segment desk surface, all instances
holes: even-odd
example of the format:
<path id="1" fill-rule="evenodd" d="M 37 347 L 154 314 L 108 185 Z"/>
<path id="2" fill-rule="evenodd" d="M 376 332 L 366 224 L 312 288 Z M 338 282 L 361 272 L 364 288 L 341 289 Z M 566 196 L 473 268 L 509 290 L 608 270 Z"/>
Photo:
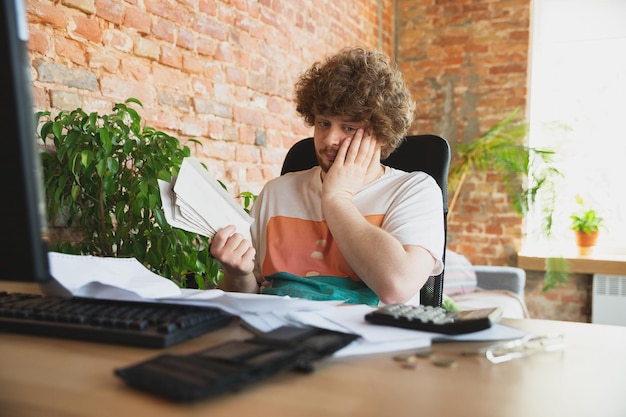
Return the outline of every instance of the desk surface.
<path id="1" fill-rule="evenodd" d="M 393 353 L 327 359 L 317 364 L 313 374 L 286 373 L 246 388 L 241 392 L 226 395 L 189 405 L 176 404 L 133 390 L 113 374 L 112 370 L 150 358 L 164 351 L 4 333 L 0 333 L 0 416 L 14 417 L 133 416 L 167 417 L 186 416 L 272 416 L 435 416 L 525 417 L 551 416 L 626 416 L 626 327 L 555 321 L 505 319 L 504 323 L 539 335 L 555 332 L 565 335 L 567 346 L 563 352 L 543 353 L 501 364 L 491 364 L 485 357 L 460 355 L 476 345 L 466 343 L 436 343 L 432 349 L 438 358 L 455 358 L 458 366 L 450 368 L 437 367 L 428 359 L 418 359 L 415 369 L 406 369 L 393 360 Z M 190 353 L 229 339 L 251 337 L 246 331 L 235 323 L 229 327 L 167 349 L 176 353 Z M 0 289 L 12 292 L 35 291 L 35 287 L 27 284 L 0 283 Z"/>

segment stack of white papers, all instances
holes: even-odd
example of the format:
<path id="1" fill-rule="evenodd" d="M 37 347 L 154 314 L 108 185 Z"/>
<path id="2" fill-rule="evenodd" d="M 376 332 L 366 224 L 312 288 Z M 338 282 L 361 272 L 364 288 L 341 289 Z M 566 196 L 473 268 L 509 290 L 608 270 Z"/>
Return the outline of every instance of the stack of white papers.
<path id="1" fill-rule="evenodd" d="M 170 182 L 159 180 L 160 192 L 166 219 L 171 226 L 212 238 L 216 231 L 228 225 L 236 225 L 237 231 L 250 240 L 250 226 L 252 219 L 246 212 L 210 173 L 194 157 L 186 157 L 182 162 L 179 175 Z"/>

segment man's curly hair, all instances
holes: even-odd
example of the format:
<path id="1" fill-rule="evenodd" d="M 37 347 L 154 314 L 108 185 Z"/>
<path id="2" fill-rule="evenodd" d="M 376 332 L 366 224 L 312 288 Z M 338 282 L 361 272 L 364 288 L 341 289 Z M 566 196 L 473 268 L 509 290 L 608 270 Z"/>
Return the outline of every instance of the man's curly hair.
<path id="1" fill-rule="evenodd" d="M 415 104 L 405 84 L 400 71 L 389 63 L 389 59 L 384 53 L 358 48 L 346 48 L 322 62 L 316 62 L 305 72 L 300 77 L 295 85 L 296 111 L 301 115 L 308 126 L 313 126 L 315 122 L 315 115 L 338 116 L 348 117 L 353 122 L 365 123 L 365 129 L 371 130 L 381 145 L 381 159 L 387 158 L 401 143 L 413 121 Z"/>

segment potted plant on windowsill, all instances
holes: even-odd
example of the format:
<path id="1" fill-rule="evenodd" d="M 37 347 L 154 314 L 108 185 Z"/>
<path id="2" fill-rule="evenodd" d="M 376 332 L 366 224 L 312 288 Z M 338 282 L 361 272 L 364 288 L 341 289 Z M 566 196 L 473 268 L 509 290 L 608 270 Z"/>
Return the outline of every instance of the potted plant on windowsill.
<path id="1" fill-rule="evenodd" d="M 570 227 L 575 233 L 576 243 L 578 250 L 580 256 L 587 256 L 591 254 L 592 248 L 596 245 L 599 232 L 599 229 L 603 223 L 604 219 L 598 215 L 595 209 L 585 206 L 583 199 L 579 196 L 576 196 L 577 202 L 580 207 L 580 210 L 570 216 Z"/>

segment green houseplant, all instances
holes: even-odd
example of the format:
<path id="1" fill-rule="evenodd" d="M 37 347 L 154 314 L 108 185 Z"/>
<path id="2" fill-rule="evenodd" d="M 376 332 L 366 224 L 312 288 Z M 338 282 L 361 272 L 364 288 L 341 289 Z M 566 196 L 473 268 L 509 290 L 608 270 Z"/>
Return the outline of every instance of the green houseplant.
<path id="1" fill-rule="evenodd" d="M 152 271 L 172 280 L 182 287 L 189 285 L 200 288 L 215 286 L 221 277 L 220 265 L 209 256 L 208 238 L 172 227 L 167 223 L 163 212 L 157 179 L 168 181 L 177 174 L 183 159 L 190 154 L 190 149 L 174 137 L 150 127 L 143 126 L 141 117 L 130 104 L 142 105 L 138 100 L 131 98 L 122 103 L 115 104 L 110 114 L 87 113 L 80 109 L 59 112 L 52 120 L 49 112 L 36 113 L 40 124 L 39 135 L 43 142 L 42 161 L 48 220 L 52 226 L 61 221 L 63 229 L 75 231 L 70 239 L 61 234 L 50 243 L 50 250 L 66 253 L 119 257 L 134 257 Z"/>
<path id="2" fill-rule="evenodd" d="M 451 218 L 460 192 L 468 175 L 474 172 L 494 171 L 500 175 L 512 206 L 519 215 L 525 216 L 539 197 L 548 202 L 555 200 L 554 185 L 561 174 L 553 165 L 554 151 L 527 146 L 525 141 L 528 131 L 528 123 L 517 120 L 517 108 L 504 119 L 493 126 L 485 133 L 468 143 L 458 145 L 457 153 L 451 161 L 449 173 L 449 188 L 453 194 L 450 204 L 448 217 Z M 567 264 L 563 258 L 546 258 L 543 292 L 547 291 L 566 282 L 569 278 Z M 549 209 L 544 212 L 543 225 L 543 233 L 549 237 L 552 231 L 553 210 Z M 547 208 L 555 205 L 547 203 Z"/>
<path id="3" fill-rule="evenodd" d="M 600 227 L 603 224 L 604 218 L 598 215 L 595 209 L 586 206 L 581 196 L 576 196 L 577 203 L 580 207 L 579 211 L 570 215 L 570 228 L 575 232 L 576 242 L 581 256 L 586 256 L 590 254 L 592 247 L 596 245 Z"/>
<path id="4" fill-rule="evenodd" d="M 481 172 L 492 170 L 500 174 L 504 185 L 513 207 L 519 215 L 525 215 L 540 193 L 548 194 L 553 197 L 552 186 L 556 178 L 562 174 L 552 165 L 554 151 L 530 147 L 524 143 L 528 132 L 527 122 L 516 120 L 518 108 L 504 119 L 493 126 L 485 133 L 474 140 L 468 143 L 458 145 L 457 153 L 450 163 L 449 182 L 449 188 L 454 191 L 449 210 L 449 217 L 453 212 L 458 196 L 467 177 L 472 171 Z M 545 231 L 548 235 L 551 231 L 553 213 L 550 211 L 545 214 Z"/>

